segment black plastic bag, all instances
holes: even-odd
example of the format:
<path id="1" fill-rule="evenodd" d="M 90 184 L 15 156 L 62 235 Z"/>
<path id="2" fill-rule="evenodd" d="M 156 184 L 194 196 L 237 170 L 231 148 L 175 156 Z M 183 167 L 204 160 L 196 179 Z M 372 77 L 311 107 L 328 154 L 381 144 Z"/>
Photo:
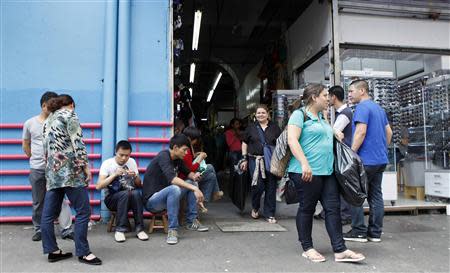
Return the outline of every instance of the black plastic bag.
<path id="1" fill-rule="evenodd" d="M 299 202 L 298 192 L 297 191 L 297 190 L 293 180 L 288 179 L 285 184 L 284 193 L 286 204 L 294 204 Z"/>
<path id="2" fill-rule="evenodd" d="M 335 173 L 342 196 L 348 203 L 354 206 L 362 206 L 362 205 L 367 197 L 367 176 L 365 172 L 364 167 L 360 158 L 351 148 L 335 139 L 334 146 L 334 167 Z"/>
<path id="3" fill-rule="evenodd" d="M 248 171 L 246 171 L 242 173 L 232 172 L 232 178 L 230 190 L 230 197 L 232 201 L 233 204 L 242 212 L 245 208 L 245 204 L 248 192 L 249 192 L 249 176 Z"/>

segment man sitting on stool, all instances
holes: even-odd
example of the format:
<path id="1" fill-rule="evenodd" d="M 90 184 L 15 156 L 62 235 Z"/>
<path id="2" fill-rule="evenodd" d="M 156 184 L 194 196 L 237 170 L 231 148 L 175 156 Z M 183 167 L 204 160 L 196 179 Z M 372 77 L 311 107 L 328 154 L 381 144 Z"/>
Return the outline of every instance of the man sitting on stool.
<path id="1" fill-rule="evenodd" d="M 188 138 L 182 134 L 177 134 L 170 139 L 169 150 L 163 150 L 152 160 L 145 173 L 143 187 L 143 201 L 147 210 L 153 212 L 157 212 L 167 210 L 169 226 L 168 234 L 166 242 L 169 244 L 178 244 L 178 239 L 177 230 L 179 225 L 178 220 L 180 201 L 183 196 L 186 196 L 187 205 L 186 212 L 186 229 L 197 231 L 208 231 L 208 227 L 202 225 L 197 218 L 197 203 L 203 202 L 204 198 L 195 181 L 199 181 L 201 177 L 200 173 L 193 173 L 184 164 L 183 159 L 187 152 L 191 144 Z M 182 172 L 186 175 L 188 180 L 184 180 L 178 177 L 178 172 Z"/>
<path id="2" fill-rule="evenodd" d="M 135 225 L 135 229 L 137 236 L 140 240 L 148 240 L 148 235 L 144 232 L 143 213 L 143 206 L 140 192 L 135 189 L 137 187 L 142 187 L 141 181 L 136 163 L 134 159 L 130 157 L 132 147 L 128 141 L 123 140 L 118 142 L 115 149 L 116 155 L 112 158 L 106 160 L 102 163 L 99 174 L 99 180 L 96 186 L 97 190 L 106 188 L 104 201 L 109 210 L 116 211 L 116 225 L 115 240 L 118 242 L 124 242 L 126 239 L 124 233 L 128 231 L 128 211 L 131 209 L 133 213 Z"/>

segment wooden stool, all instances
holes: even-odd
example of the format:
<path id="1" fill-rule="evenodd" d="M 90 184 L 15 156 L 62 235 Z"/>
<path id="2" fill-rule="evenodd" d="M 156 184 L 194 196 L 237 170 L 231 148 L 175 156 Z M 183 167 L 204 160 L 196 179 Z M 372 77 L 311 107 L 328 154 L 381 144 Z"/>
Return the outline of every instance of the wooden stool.
<path id="1" fill-rule="evenodd" d="M 116 215 L 116 211 L 111 211 L 110 219 L 109 220 L 107 224 L 107 232 L 112 232 L 115 227 L 115 221 Z"/>
<path id="2" fill-rule="evenodd" d="M 163 229 L 164 231 L 164 233 L 168 233 L 168 223 L 167 212 L 165 211 L 161 211 L 163 212 L 152 213 L 154 212 L 149 212 L 150 219 L 149 230 L 148 228 L 148 233 L 153 233 L 153 230 L 156 229 Z M 161 219 L 158 220 L 159 223 L 157 223 L 157 217 Z"/>
<path id="3" fill-rule="evenodd" d="M 110 211 L 111 215 L 110 214 L 110 218 L 107 224 L 107 232 L 112 232 L 113 230 L 116 226 L 115 220 L 116 218 L 116 211 Z M 129 221 L 128 222 L 128 228 L 131 229 L 131 225 Z"/>

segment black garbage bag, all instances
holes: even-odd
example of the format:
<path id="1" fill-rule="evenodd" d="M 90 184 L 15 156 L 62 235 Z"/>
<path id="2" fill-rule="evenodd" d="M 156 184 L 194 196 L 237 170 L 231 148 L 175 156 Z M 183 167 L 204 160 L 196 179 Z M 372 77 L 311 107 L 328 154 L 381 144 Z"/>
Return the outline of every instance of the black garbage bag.
<path id="1" fill-rule="evenodd" d="M 362 205 L 367 197 L 367 184 L 368 182 L 364 167 L 360 158 L 351 148 L 335 139 L 334 146 L 334 167 L 335 173 L 342 196 L 348 203 L 354 206 L 362 206 Z"/>
<path id="2" fill-rule="evenodd" d="M 239 173 L 235 171 L 234 170 L 231 174 L 232 176 L 229 194 L 233 204 L 242 212 L 245 208 L 245 204 L 246 200 L 249 190 L 249 172 L 247 171 Z"/>

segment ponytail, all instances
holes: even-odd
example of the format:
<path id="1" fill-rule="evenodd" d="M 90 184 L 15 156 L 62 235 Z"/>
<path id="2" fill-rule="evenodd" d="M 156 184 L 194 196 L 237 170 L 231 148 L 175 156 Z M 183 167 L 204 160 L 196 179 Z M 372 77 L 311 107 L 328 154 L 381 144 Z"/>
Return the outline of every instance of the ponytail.
<path id="1" fill-rule="evenodd" d="M 75 105 L 73 98 L 70 95 L 64 94 L 60 95 L 58 97 L 52 98 L 47 102 L 47 108 L 50 112 L 54 112 L 57 110 L 58 110 L 64 106 L 69 106 L 67 105 L 73 104 Z"/>

